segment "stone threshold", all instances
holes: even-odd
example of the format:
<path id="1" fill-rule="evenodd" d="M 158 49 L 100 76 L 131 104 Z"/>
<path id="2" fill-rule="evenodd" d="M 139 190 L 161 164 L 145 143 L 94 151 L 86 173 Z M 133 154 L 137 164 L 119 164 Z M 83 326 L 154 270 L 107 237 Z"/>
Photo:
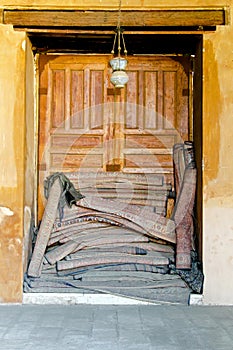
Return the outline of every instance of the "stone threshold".
<path id="1" fill-rule="evenodd" d="M 100 305 L 162 305 L 166 303 L 153 303 L 139 300 L 131 298 L 124 297 L 107 294 L 69 293 L 23 293 L 23 304 L 34 304 L 41 305 L 46 304 L 75 305 L 79 304 Z M 203 295 L 191 294 L 190 299 L 189 305 L 203 305 Z M 171 302 L 166 304 L 172 304 Z"/>
<path id="2" fill-rule="evenodd" d="M 70 305 L 82 304 L 99 305 L 97 304 L 104 305 L 154 305 L 154 303 L 143 301 L 138 300 L 125 297 L 117 296 L 109 294 L 73 293 L 23 293 L 23 304 L 57 304 Z"/>

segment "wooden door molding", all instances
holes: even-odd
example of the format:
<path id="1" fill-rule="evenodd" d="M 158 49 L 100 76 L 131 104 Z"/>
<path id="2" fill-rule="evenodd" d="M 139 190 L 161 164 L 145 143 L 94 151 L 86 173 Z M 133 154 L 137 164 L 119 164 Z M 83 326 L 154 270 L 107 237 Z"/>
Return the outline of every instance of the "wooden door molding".
<path id="1" fill-rule="evenodd" d="M 4 8 L 2 16 L 2 24 L 10 24 L 17 28 L 37 28 L 54 27 L 59 28 L 63 27 L 67 28 L 82 27 L 98 27 L 102 28 L 115 27 L 118 20 L 118 10 L 69 10 L 49 10 L 27 9 L 14 9 Z M 181 9 L 177 8 L 171 9 L 133 9 L 127 10 L 123 9 L 121 12 L 121 25 L 124 27 L 184 27 L 213 27 L 219 25 L 225 25 L 227 21 L 227 8 L 195 8 Z"/>

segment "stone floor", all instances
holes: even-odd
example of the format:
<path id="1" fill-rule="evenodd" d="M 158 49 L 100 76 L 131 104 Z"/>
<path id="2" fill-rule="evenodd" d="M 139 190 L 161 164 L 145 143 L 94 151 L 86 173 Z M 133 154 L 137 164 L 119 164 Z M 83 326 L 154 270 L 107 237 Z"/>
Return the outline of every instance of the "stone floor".
<path id="1" fill-rule="evenodd" d="M 233 307 L 154 305 L 81 305 L 0 305 L 0 349 L 9 350 L 83 350 L 87 349 L 104 350 L 147 350 L 151 349 L 162 350 L 215 350 L 233 350 Z"/>

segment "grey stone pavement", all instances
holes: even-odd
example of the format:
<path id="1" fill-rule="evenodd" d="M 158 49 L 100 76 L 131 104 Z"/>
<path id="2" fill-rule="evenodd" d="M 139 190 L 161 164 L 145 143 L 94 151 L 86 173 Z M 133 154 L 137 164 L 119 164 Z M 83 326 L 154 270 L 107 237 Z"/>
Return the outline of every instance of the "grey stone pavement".
<path id="1" fill-rule="evenodd" d="M 145 305 L 82 305 L 0 305 L 0 349 L 9 350 L 77 350 L 93 349 L 98 350 L 145 350 L 149 349 L 166 350 L 212 350 L 216 349 L 233 350 L 233 307 L 211 306 Z"/>

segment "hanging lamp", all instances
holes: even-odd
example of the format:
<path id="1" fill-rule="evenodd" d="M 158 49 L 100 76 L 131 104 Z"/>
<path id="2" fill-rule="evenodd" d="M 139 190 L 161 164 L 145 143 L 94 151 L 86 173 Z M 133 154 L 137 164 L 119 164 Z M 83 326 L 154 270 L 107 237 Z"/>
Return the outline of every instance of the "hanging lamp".
<path id="1" fill-rule="evenodd" d="M 123 88 L 128 81 L 129 79 L 127 74 L 125 71 L 128 62 L 126 58 L 121 56 L 121 42 L 122 42 L 124 50 L 124 55 L 127 56 L 127 52 L 126 48 L 123 34 L 123 30 L 120 25 L 121 13 L 121 0 L 119 0 L 118 21 L 117 27 L 116 27 L 115 31 L 115 35 L 113 44 L 113 48 L 111 52 L 112 55 L 115 55 L 115 50 L 116 40 L 118 45 L 117 52 L 117 56 L 111 59 L 110 62 L 113 71 L 110 78 L 111 83 L 117 88 Z"/>

